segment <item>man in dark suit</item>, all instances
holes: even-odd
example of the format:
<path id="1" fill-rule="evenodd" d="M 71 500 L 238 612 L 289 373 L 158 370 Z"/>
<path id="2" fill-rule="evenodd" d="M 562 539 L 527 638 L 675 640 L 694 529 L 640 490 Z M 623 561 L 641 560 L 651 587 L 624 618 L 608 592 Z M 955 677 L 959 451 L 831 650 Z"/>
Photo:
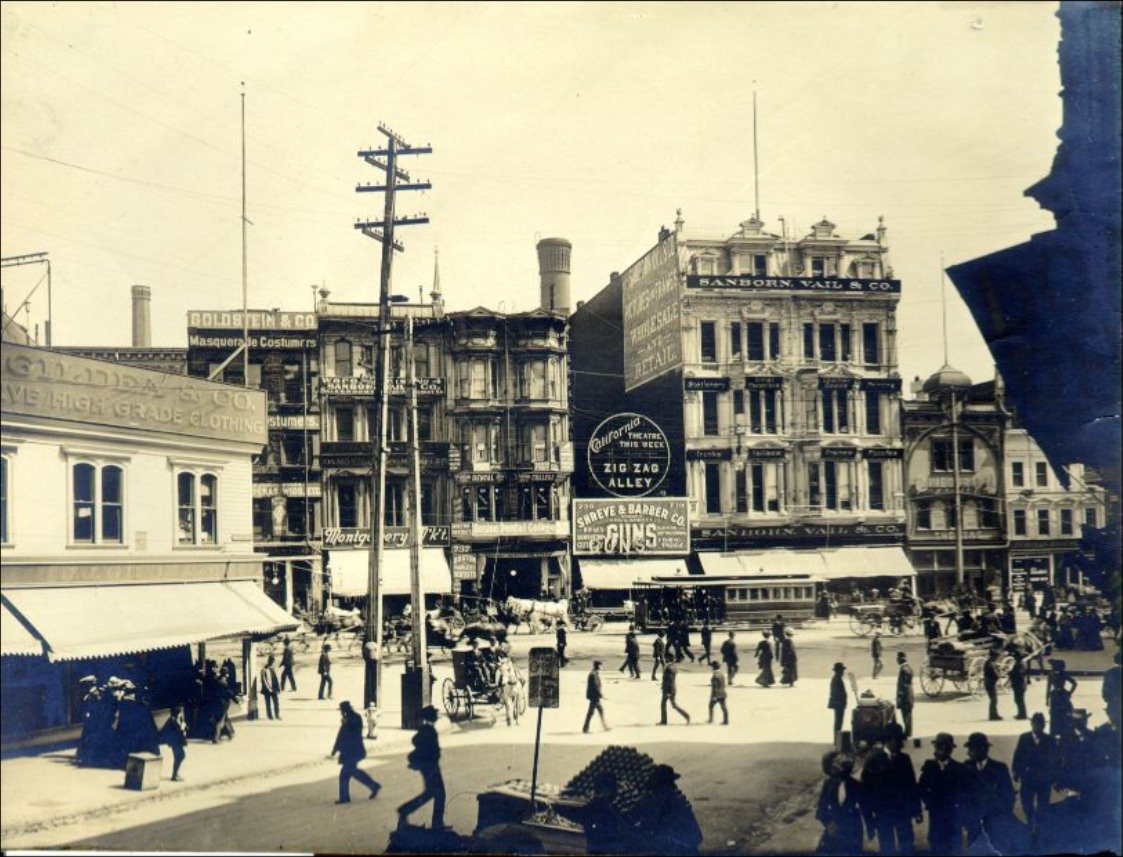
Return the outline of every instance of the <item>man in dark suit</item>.
<path id="1" fill-rule="evenodd" d="M 565 667 L 568 662 L 565 654 L 567 646 L 567 633 L 566 626 L 564 621 L 559 621 L 556 626 L 555 630 L 556 642 L 556 648 L 558 656 L 559 667 Z"/>
<path id="2" fill-rule="evenodd" d="M 586 697 L 589 704 L 582 732 L 589 733 L 594 711 L 598 714 L 605 732 L 608 728 L 605 718 L 602 702 L 604 697 L 600 672 L 602 661 L 594 659 L 587 681 Z"/>
<path id="3" fill-rule="evenodd" d="M 362 731 L 362 720 L 347 700 L 339 704 L 341 723 L 330 757 L 338 753 L 341 767 L 339 775 L 339 796 L 336 802 L 341 804 L 350 802 L 349 785 L 352 777 L 367 786 L 370 791 L 369 798 L 374 799 L 378 794 L 382 786 L 358 767 L 359 762 L 366 757 Z"/>
<path id="4" fill-rule="evenodd" d="M 895 722 L 887 727 L 884 749 L 875 750 L 864 763 L 861 780 L 866 796 L 867 822 L 876 828 L 879 854 L 912 854 L 914 850 L 913 820 L 922 821 L 921 807 L 915 772 L 910 757 L 903 752 L 904 730 Z"/>
<path id="5" fill-rule="evenodd" d="M 969 845 L 985 832 L 992 842 L 1001 838 L 1013 817 L 1015 793 L 1009 769 L 1004 763 L 989 758 L 990 742 L 985 734 L 976 732 L 969 736 L 966 743 L 968 753 L 966 799 L 961 802 Z"/>
<path id="6" fill-rule="evenodd" d="M 291 690 L 295 692 L 297 689 L 294 675 L 295 655 L 290 637 L 286 636 L 283 641 L 283 648 L 281 656 L 281 665 L 282 669 L 280 677 L 282 691 L 287 683 L 291 686 Z"/>
<path id="7" fill-rule="evenodd" d="M 1020 800 L 1027 821 L 1032 829 L 1036 829 L 1039 820 L 1049 806 L 1052 787 L 1056 779 L 1057 752 L 1055 739 L 1045 733 L 1046 720 L 1042 713 L 1037 712 L 1031 718 L 1031 731 L 1020 735 L 1012 760 L 1012 772 L 1014 781 L 1020 783 Z"/>
<path id="8" fill-rule="evenodd" d="M 636 679 L 640 678 L 640 670 L 639 663 L 640 651 L 637 636 L 633 627 L 630 626 L 625 638 L 625 660 L 620 669 L 621 673 L 627 671 L 631 678 Z"/>
<path id="9" fill-rule="evenodd" d="M 833 669 L 833 676 L 830 682 L 828 708 L 834 709 L 834 717 L 833 736 L 835 741 L 842 729 L 848 697 L 843 678 L 846 667 L 841 663 L 835 663 Z"/>
<path id="10" fill-rule="evenodd" d="M 926 760 L 922 766 L 918 782 L 918 789 L 929 816 L 928 841 L 930 854 L 949 855 L 958 853 L 962 844 L 962 829 L 959 802 L 964 793 L 966 775 L 963 764 L 953 759 L 952 755 L 956 745 L 950 733 L 938 733 L 933 740 L 933 758 Z"/>
<path id="11" fill-rule="evenodd" d="M 988 720 L 997 721 L 1004 719 L 998 714 L 997 705 L 997 690 L 1000 677 L 998 666 L 998 659 L 1000 652 L 997 648 L 993 648 L 989 651 L 983 670 L 983 684 L 989 701 Z"/>
<path id="12" fill-rule="evenodd" d="M 330 655 L 331 645 L 324 642 L 318 664 L 318 672 L 321 677 L 318 694 L 318 699 L 322 700 L 325 696 L 325 690 L 328 699 L 332 697 L 333 681 L 331 674 L 331 669 L 332 663 Z"/>
<path id="13" fill-rule="evenodd" d="M 264 699 L 265 707 L 268 719 L 281 719 L 279 707 L 280 682 L 274 664 L 274 655 L 269 655 L 265 664 L 260 673 L 260 691 Z"/>
<path id="14" fill-rule="evenodd" d="M 782 614 L 778 613 L 772 623 L 771 628 L 771 635 L 776 641 L 780 641 L 783 637 L 785 625 Z"/>
<path id="15" fill-rule="evenodd" d="M 1025 661 L 1025 652 L 1019 648 L 1014 651 L 1014 663 L 1009 672 L 1009 680 L 1017 711 L 1015 719 L 1022 720 L 1027 719 L 1027 714 L 1025 700 L 1025 695 L 1027 684 L 1027 679 Z"/>
<path id="16" fill-rule="evenodd" d="M 897 661 L 899 668 L 896 690 L 896 706 L 901 715 L 905 739 L 911 737 L 913 730 L 912 715 L 914 704 L 914 673 L 911 667 L 907 662 L 907 655 L 900 650 L 897 654 Z"/>
<path id="17" fill-rule="evenodd" d="M 683 717 L 689 726 L 690 720 L 690 715 L 676 703 L 677 683 L 677 665 L 672 661 L 665 667 L 662 678 L 661 719 L 657 725 L 668 725 L 667 714 L 667 703 L 679 714 Z"/>

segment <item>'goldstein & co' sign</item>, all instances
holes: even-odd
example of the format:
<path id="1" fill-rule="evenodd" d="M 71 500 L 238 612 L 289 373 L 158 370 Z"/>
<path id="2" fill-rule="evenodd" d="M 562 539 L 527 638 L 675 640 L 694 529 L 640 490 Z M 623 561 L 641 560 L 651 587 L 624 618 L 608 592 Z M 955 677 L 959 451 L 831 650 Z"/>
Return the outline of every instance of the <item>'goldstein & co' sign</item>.
<path id="1" fill-rule="evenodd" d="M 621 413 L 605 419 L 594 430 L 588 442 L 587 459 L 590 473 L 597 484 L 607 493 L 620 497 L 639 497 L 647 495 L 659 487 L 666 477 L 670 462 L 670 447 L 664 432 L 648 417 L 633 413 Z"/>
<path id="2" fill-rule="evenodd" d="M 688 500 L 684 498 L 652 498 L 643 500 L 592 499 L 575 499 L 573 507 L 573 553 L 585 555 L 608 555 L 625 557 L 635 555 L 686 555 L 690 549 L 690 537 L 688 515 Z"/>

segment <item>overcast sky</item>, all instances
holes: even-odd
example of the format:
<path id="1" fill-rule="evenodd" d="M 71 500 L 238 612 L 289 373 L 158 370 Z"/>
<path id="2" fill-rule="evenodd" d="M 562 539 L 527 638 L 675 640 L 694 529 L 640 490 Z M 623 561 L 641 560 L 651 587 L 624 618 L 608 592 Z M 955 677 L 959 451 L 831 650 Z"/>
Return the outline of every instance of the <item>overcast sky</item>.
<path id="1" fill-rule="evenodd" d="M 355 183 L 378 181 L 382 174 L 356 157 L 357 149 L 380 144 L 380 119 L 412 143 L 431 143 L 435 151 L 404 166 L 434 188 L 398 197 L 399 214 L 427 211 L 433 223 L 400 230 L 407 251 L 395 259 L 394 290 L 413 296 L 431 284 L 436 247 L 447 306 L 530 310 L 537 302 L 536 238 L 559 235 L 573 241 L 573 301 L 589 297 L 649 248 L 681 207 L 688 234 L 725 237 L 753 212 L 752 90 L 758 90 L 761 210 L 771 232 L 783 216 L 802 235 L 825 214 L 847 238 L 871 232 L 884 214 L 893 267 L 903 286 L 899 333 L 902 376 L 930 375 L 944 360 L 940 328 L 940 253 L 949 265 L 1023 241 L 1054 223 L 1023 191 L 1049 171 L 1060 120 L 1056 3 L 314 3 L 3 3 L 1 255 L 48 251 L 53 265 L 54 344 L 129 345 L 129 286 L 139 283 L 152 287 L 153 345 L 184 346 L 187 310 L 241 307 L 240 91 L 245 82 L 250 307 L 310 310 L 314 283 L 339 300 L 376 301 L 380 245 L 353 230 L 356 218 L 381 218 L 381 195 L 354 193 Z M 993 375 L 991 357 L 949 281 L 950 361 L 980 381 Z M 41 267 L 3 269 L 4 303 L 12 312 L 41 280 Z M 31 325 L 46 319 L 45 282 L 31 298 Z"/>

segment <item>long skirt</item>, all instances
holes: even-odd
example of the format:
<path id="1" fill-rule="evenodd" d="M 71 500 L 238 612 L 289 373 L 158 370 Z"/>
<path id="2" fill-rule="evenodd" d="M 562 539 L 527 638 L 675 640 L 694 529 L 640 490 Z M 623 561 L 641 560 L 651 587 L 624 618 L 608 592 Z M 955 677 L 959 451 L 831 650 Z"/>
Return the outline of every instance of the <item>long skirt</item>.
<path id="1" fill-rule="evenodd" d="M 759 673 L 755 680 L 757 684 L 765 687 L 769 687 L 776 683 L 772 668 L 772 662 L 759 663 Z"/>

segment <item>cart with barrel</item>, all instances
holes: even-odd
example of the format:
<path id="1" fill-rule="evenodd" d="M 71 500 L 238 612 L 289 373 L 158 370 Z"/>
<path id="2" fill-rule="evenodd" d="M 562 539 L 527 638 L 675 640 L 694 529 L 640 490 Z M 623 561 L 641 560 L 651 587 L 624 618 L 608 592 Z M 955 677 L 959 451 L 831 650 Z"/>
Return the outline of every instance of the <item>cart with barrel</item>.
<path id="1" fill-rule="evenodd" d="M 984 668 L 989 652 L 995 648 L 1003 648 L 1008 639 L 1006 635 L 990 634 L 968 640 L 954 639 L 941 642 L 930 652 L 920 668 L 918 679 L 922 690 L 928 697 L 936 697 L 942 692 L 946 684 L 950 682 L 956 690 L 979 698 L 985 694 L 984 681 Z M 1009 684 L 1008 674 L 1014 663 L 1014 656 L 1005 652 L 998 660 L 999 689 L 1007 689 Z"/>

